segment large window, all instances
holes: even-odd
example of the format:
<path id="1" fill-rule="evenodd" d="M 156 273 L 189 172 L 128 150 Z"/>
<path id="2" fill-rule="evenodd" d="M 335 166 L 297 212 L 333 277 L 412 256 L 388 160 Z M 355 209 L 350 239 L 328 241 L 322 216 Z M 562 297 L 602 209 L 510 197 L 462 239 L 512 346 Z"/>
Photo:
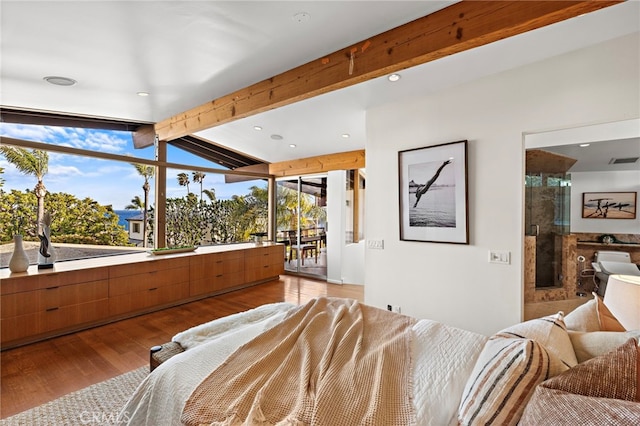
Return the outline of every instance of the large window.
<path id="1" fill-rule="evenodd" d="M 51 238 L 56 249 L 57 261 L 143 250 L 155 246 L 153 220 L 158 211 L 155 200 L 156 172 L 163 165 L 155 161 L 155 148 L 134 149 L 131 132 L 9 124 L 1 123 L 0 133 L 4 138 L 0 154 L 0 218 L 3 225 L 0 229 L 0 253 L 11 251 L 13 235 L 22 234 L 32 263 L 36 262 L 38 245 L 38 203 L 41 198 L 45 208 L 52 216 Z M 221 166 L 177 148 L 167 147 L 167 163 L 185 165 L 179 168 L 166 168 L 166 245 L 199 245 L 248 241 L 253 232 L 267 232 L 268 182 L 254 177 L 241 182 L 228 183 Z M 0 267 L 6 267 L 10 256 L 1 255 Z"/>

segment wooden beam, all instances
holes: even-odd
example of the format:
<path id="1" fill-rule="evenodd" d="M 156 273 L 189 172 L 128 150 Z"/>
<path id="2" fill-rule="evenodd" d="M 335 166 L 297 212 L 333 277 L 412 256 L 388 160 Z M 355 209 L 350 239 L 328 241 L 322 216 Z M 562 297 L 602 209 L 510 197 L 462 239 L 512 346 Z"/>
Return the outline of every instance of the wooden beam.
<path id="1" fill-rule="evenodd" d="M 160 140 L 171 140 L 193 133 L 342 88 L 477 47 L 619 3 L 622 0 L 582 1 L 462 1 L 439 11 L 342 49 L 323 57 L 219 98 L 159 122 L 154 127 Z M 353 71 L 349 67 L 353 57 Z"/>
<path id="2" fill-rule="evenodd" d="M 306 174 L 320 173 L 335 170 L 347 170 L 365 168 L 365 150 L 353 151 L 319 156 L 300 159 L 269 164 L 269 174 L 277 177 L 296 176 Z"/>
<path id="3" fill-rule="evenodd" d="M 156 167 L 155 201 L 156 209 L 154 216 L 154 238 L 155 248 L 162 248 L 167 246 L 166 231 L 166 186 L 167 168 L 163 166 Z M 167 143 L 161 143 L 157 145 L 156 161 L 162 162 L 166 162 L 167 158 Z"/>
<path id="4" fill-rule="evenodd" d="M 153 125 L 143 125 L 138 128 L 133 134 L 133 142 L 134 148 L 139 149 L 151 146 L 153 146 L 155 142 L 155 130 Z"/>
<path id="5" fill-rule="evenodd" d="M 260 173 L 265 175 L 269 175 L 269 165 L 265 163 L 261 163 L 259 164 L 241 167 L 234 169 L 237 172 L 245 172 Z M 233 183 L 249 181 L 256 180 L 257 178 L 253 176 L 229 175 L 225 174 L 225 183 Z"/>

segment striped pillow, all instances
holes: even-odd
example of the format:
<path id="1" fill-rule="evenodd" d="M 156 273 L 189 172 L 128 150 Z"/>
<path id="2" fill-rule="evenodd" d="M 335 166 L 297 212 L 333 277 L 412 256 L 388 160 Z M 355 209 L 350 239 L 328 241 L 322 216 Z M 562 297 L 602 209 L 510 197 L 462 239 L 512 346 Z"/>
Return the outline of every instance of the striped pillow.
<path id="1" fill-rule="evenodd" d="M 476 363 L 473 371 L 467 382 L 458 411 L 458 420 L 461 425 L 517 425 L 527 402 L 533 393 L 536 385 L 547 379 L 549 375 L 550 360 L 549 355 L 542 345 L 534 340 L 517 338 L 505 338 L 494 335 L 486 344 Z"/>

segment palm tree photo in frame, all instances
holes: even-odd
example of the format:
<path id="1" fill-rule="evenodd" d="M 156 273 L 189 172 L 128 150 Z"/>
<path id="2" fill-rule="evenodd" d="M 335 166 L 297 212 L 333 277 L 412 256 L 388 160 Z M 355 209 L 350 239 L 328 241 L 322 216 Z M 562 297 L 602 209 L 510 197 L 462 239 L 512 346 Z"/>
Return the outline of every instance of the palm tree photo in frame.
<path id="1" fill-rule="evenodd" d="M 637 192 L 583 192 L 582 218 L 595 219 L 636 219 L 636 210 Z"/>
<path id="2" fill-rule="evenodd" d="M 399 152 L 400 214 L 400 240 L 413 241 L 468 244 L 467 140 L 402 151 Z"/>

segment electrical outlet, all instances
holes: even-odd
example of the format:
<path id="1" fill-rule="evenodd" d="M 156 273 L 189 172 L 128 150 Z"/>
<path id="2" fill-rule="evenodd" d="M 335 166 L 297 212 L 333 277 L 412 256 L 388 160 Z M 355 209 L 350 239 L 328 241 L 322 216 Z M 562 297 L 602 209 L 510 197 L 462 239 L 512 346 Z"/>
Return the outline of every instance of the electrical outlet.
<path id="1" fill-rule="evenodd" d="M 381 250 L 384 249 L 384 240 L 374 240 L 368 239 L 367 242 L 367 248 L 372 249 L 377 249 Z"/>
<path id="2" fill-rule="evenodd" d="M 491 263 L 508 264 L 510 264 L 510 252 L 508 251 L 490 250 L 489 253 L 489 257 L 488 261 Z"/>

